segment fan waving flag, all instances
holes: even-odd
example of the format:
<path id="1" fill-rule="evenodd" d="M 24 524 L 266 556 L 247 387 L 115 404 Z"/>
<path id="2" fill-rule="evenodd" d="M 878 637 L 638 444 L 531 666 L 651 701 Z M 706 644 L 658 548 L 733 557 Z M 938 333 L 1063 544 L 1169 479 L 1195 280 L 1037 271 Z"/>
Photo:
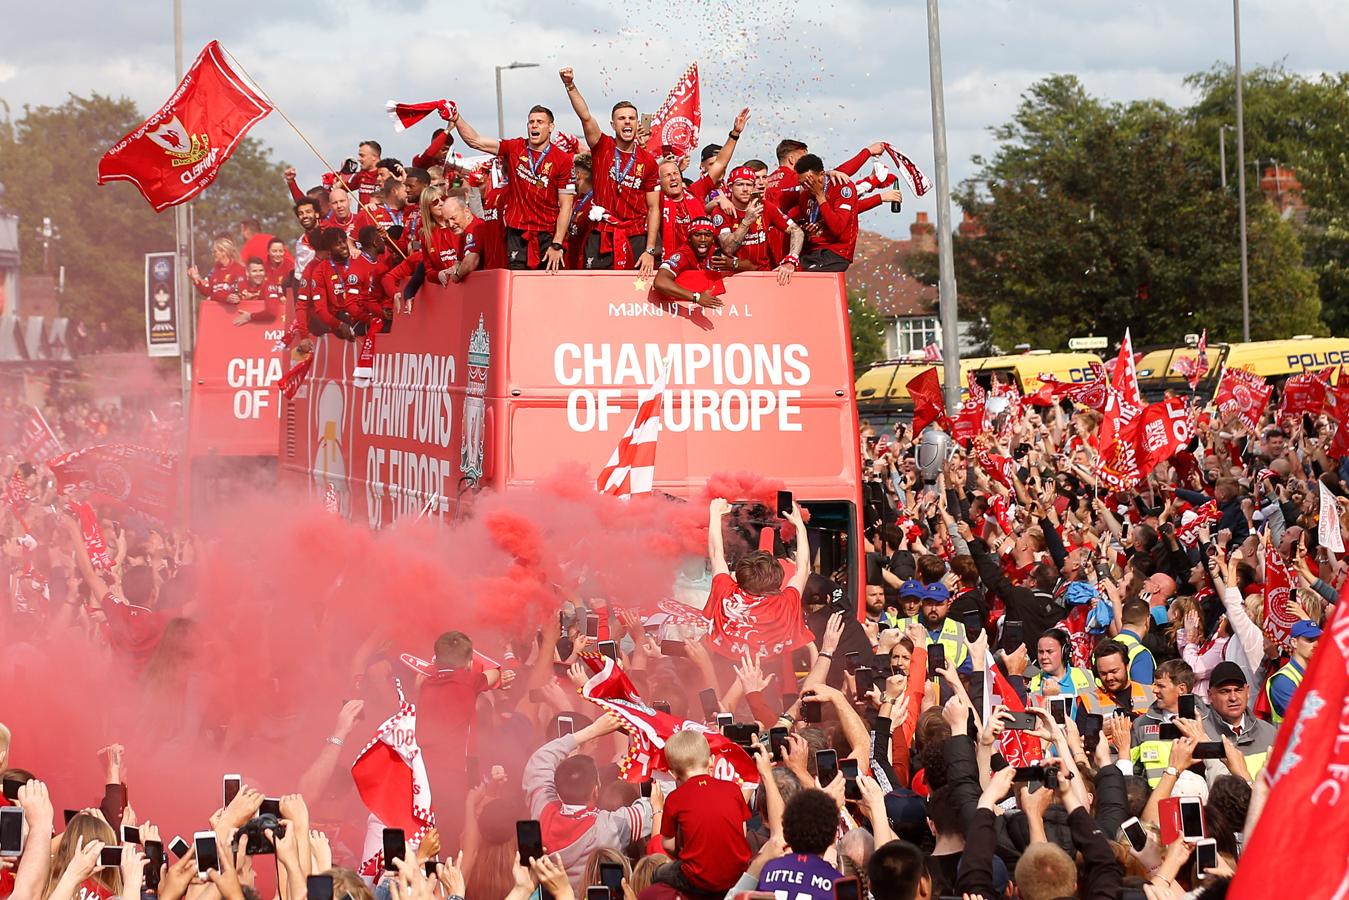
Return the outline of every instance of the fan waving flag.
<path id="1" fill-rule="evenodd" d="M 905 385 L 914 403 L 913 433 L 915 440 L 927 426 L 933 423 L 944 423 L 946 417 L 942 390 L 936 367 L 925 369 Z"/>
<path id="2" fill-rule="evenodd" d="M 698 67 L 695 61 L 681 76 L 653 117 L 651 123 L 651 132 L 646 144 L 646 149 L 658 158 L 669 155 L 684 156 L 697 146 L 701 121 L 701 106 Z"/>
<path id="3" fill-rule="evenodd" d="M 661 410 L 669 367 L 667 361 L 653 385 L 639 394 L 637 411 L 632 422 L 612 454 L 608 463 L 600 472 L 597 482 L 597 491 L 622 497 L 651 492 L 654 479 L 654 467 L 657 443 L 662 424 Z"/>
<path id="4" fill-rule="evenodd" d="M 434 112 L 447 122 L 453 119 L 457 114 L 457 108 L 453 101 L 443 99 L 416 103 L 400 103 L 390 99 L 386 104 L 386 111 L 394 124 L 395 131 L 401 132 L 418 123 L 428 115 Z"/>
<path id="5" fill-rule="evenodd" d="M 399 700 L 399 709 L 381 725 L 375 736 L 362 751 L 350 770 L 360 798 L 383 827 L 403 829 L 410 845 L 416 846 L 435 823 L 427 767 L 416 737 L 416 707 L 404 698 L 400 683 L 395 679 Z M 377 842 L 374 847 L 366 847 L 361 868 L 363 874 L 377 874 L 380 869 L 380 854 Z"/>
<path id="6" fill-rule="evenodd" d="M 227 63 L 227 53 L 216 40 L 206 45 L 164 106 L 114 146 L 99 161 L 98 184 L 122 179 L 133 183 L 157 212 L 192 199 L 217 179 L 221 167 L 251 127 L 272 111 L 272 104 Z"/>

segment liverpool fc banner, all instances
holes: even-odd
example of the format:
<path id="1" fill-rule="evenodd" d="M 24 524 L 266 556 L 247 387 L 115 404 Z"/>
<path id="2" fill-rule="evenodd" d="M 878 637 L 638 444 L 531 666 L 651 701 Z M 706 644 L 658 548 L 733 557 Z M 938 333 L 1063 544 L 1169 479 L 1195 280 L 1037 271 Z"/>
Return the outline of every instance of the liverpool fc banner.
<path id="1" fill-rule="evenodd" d="M 114 180 L 131 181 L 157 211 L 192 199 L 215 180 L 221 167 L 250 128 L 273 110 L 269 101 L 256 90 L 226 61 L 226 53 L 216 40 L 205 47 L 163 107 L 109 150 L 99 162 L 99 184 Z"/>

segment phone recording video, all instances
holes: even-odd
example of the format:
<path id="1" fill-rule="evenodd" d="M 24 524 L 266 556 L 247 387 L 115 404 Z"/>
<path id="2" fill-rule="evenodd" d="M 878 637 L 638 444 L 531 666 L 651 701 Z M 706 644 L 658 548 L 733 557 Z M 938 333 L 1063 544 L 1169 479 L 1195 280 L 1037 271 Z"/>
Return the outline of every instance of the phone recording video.
<path id="1" fill-rule="evenodd" d="M 860 788 L 856 782 L 860 772 L 858 761 L 852 758 L 845 758 L 839 761 L 839 770 L 845 779 L 845 800 L 861 800 Z"/>
<path id="2" fill-rule="evenodd" d="M 1133 817 L 1122 823 L 1121 830 L 1135 853 L 1140 853 L 1147 847 L 1147 834 L 1138 817 Z"/>
<path id="3" fill-rule="evenodd" d="M 1054 721 L 1061 725 L 1065 725 L 1067 722 L 1069 710 L 1073 698 L 1067 697 L 1051 697 L 1049 700 L 1049 712 Z"/>
<path id="4" fill-rule="evenodd" d="M 208 870 L 219 870 L 220 865 L 219 860 L 217 838 L 213 831 L 194 832 L 193 843 L 195 854 L 195 862 L 199 878 L 205 880 Z"/>
<path id="5" fill-rule="evenodd" d="M 610 892 L 610 896 L 616 900 L 620 900 L 624 896 L 622 884 L 625 875 L 623 866 L 619 863 L 601 861 L 598 873 L 600 884 Z"/>
<path id="6" fill-rule="evenodd" d="M 572 716 L 566 715 L 559 715 L 557 718 L 557 729 L 558 737 L 574 733 L 574 720 Z"/>
<path id="7" fill-rule="evenodd" d="M 1181 830 L 1182 836 L 1188 840 L 1196 841 L 1205 837 L 1205 833 L 1202 802 L 1197 798 L 1193 797 L 1181 797 L 1179 805 Z"/>
<path id="8" fill-rule="evenodd" d="M 934 643 L 927 647 L 927 677 L 930 679 L 939 677 L 939 670 L 946 668 L 947 664 L 945 652 L 945 648 L 943 645 Z"/>
<path id="9" fill-rule="evenodd" d="M 382 836 L 383 859 L 385 871 L 396 871 L 395 860 L 406 858 L 407 852 L 405 834 L 404 829 L 384 828 Z"/>
<path id="10" fill-rule="evenodd" d="M 307 887 L 306 896 L 308 900 L 333 900 L 333 879 L 331 875 L 311 875 L 306 878 Z"/>
<path id="11" fill-rule="evenodd" d="M 1005 729 L 1013 731 L 1033 731 L 1037 726 L 1037 721 L 1034 714 L 1026 712 L 1009 712 L 1006 720 Z"/>
<path id="12" fill-rule="evenodd" d="M 140 844 L 140 831 L 139 826 L 122 824 L 121 829 L 121 842 L 124 844 L 135 845 Z"/>
<path id="13" fill-rule="evenodd" d="M 827 787 L 839 774 L 838 758 L 836 750 L 821 750 L 816 752 L 816 759 L 817 779 L 821 785 Z"/>
<path id="14" fill-rule="evenodd" d="M 862 895 L 860 883 L 856 877 L 845 877 L 834 880 L 834 894 L 835 900 L 862 900 Z"/>
<path id="15" fill-rule="evenodd" d="M 183 859 L 187 854 L 191 846 L 187 841 L 180 836 L 175 836 L 168 846 L 168 848 L 172 853 L 176 859 Z"/>
<path id="16" fill-rule="evenodd" d="M 520 865 L 527 867 L 532 860 L 540 858 L 544 855 L 540 822 L 536 820 L 522 820 L 516 822 L 516 833 Z"/>
<path id="17" fill-rule="evenodd" d="M 165 863 L 165 855 L 163 842 L 147 839 L 144 843 L 144 852 L 148 862 L 144 872 L 144 887 L 148 890 L 156 890 L 159 886 L 161 869 Z"/>
<path id="18" fill-rule="evenodd" d="M 272 815 L 280 818 L 281 814 L 279 798 L 264 798 L 259 810 L 259 815 Z"/>
<path id="19" fill-rule="evenodd" d="M 20 807 L 0 807 L 0 857 L 15 858 L 21 856 L 23 847 L 23 832 L 24 812 Z"/>
<path id="20" fill-rule="evenodd" d="M 604 656 L 616 662 L 618 661 L 618 654 L 617 643 L 612 640 L 599 642 L 598 647 L 598 651 Z"/>
<path id="21" fill-rule="evenodd" d="M 240 774 L 225 774 L 222 779 L 222 788 L 223 806 L 228 806 L 238 794 L 241 788 L 242 780 Z"/>
<path id="22" fill-rule="evenodd" d="M 1192 694 L 1182 694 L 1177 697 L 1178 707 L 1177 717 L 1188 719 L 1198 719 L 1197 715 L 1196 696 Z"/>
<path id="23" fill-rule="evenodd" d="M 777 491 L 777 515 L 781 518 L 786 518 L 791 512 L 794 506 L 794 500 L 793 493 L 789 491 Z"/>
<path id="24" fill-rule="evenodd" d="M 717 715 L 719 707 L 719 701 L 715 690 L 709 688 L 701 691 L 699 695 L 705 722 L 713 722 L 717 721 Z"/>
<path id="25" fill-rule="evenodd" d="M 1218 867 L 1218 852 L 1215 838 L 1207 838 L 1197 842 L 1195 849 L 1195 880 L 1203 880 L 1207 878 L 1206 871 Z"/>
<path id="26" fill-rule="evenodd" d="M 789 729 L 785 727 L 775 727 L 770 730 L 769 735 L 771 759 L 775 762 L 785 758 L 785 752 L 788 745 L 788 741 Z"/>
<path id="27" fill-rule="evenodd" d="M 115 868 L 120 867 L 122 861 L 123 849 L 122 845 L 108 845 L 103 847 L 100 852 L 98 864 L 100 868 Z"/>

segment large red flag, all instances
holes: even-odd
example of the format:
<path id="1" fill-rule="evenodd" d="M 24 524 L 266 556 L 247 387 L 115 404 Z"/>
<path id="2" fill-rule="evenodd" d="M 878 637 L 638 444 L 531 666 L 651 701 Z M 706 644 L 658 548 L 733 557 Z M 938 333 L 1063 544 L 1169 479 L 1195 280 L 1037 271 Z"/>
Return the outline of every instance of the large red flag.
<path id="1" fill-rule="evenodd" d="M 124 504 L 164 521 L 169 521 L 176 515 L 178 480 L 177 456 L 173 453 L 128 444 L 104 444 L 63 454 L 48 461 L 60 492 L 65 493 L 75 490 L 88 490 L 110 501 Z"/>
<path id="2" fill-rule="evenodd" d="M 1278 410 L 1278 419 L 1282 421 L 1304 414 L 1319 415 L 1323 405 L 1333 369 L 1327 368 L 1320 371 L 1308 371 L 1292 376 L 1285 382 Z"/>
<path id="3" fill-rule="evenodd" d="M 1215 396 L 1215 405 L 1224 416 L 1235 414 L 1247 431 L 1253 433 L 1258 429 L 1260 419 L 1269 401 L 1273 388 L 1258 375 L 1248 370 L 1228 368 L 1224 372 Z"/>
<path id="4" fill-rule="evenodd" d="M 1263 630 L 1271 640 L 1285 647 L 1290 646 L 1292 641 L 1290 634 L 1293 625 L 1298 621 L 1296 616 L 1288 611 L 1288 605 L 1294 595 L 1295 579 L 1289 572 L 1281 556 L 1275 548 L 1267 546 L 1265 560 L 1265 580 L 1263 586 L 1265 604 Z"/>
<path id="5" fill-rule="evenodd" d="M 1141 407 L 1142 402 L 1130 332 L 1127 328 L 1111 377 L 1112 386 L 1123 395 L 1124 400 L 1136 407 Z"/>
<path id="6" fill-rule="evenodd" d="M 1183 398 L 1175 397 L 1161 403 L 1149 405 L 1121 426 L 1109 450 L 1098 459 L 1096 475 L 1114 490 L 1130 490 L 1159 463 L 1181 450 L 1193 437 L 1193 422 Z"/>
<path id="7" fill-rule="evenodd" d="M 914 403 L 913 433 L 915 440 L 927 426 L 935 422 L 945 421 L 944 399 L 936 367 L 930 367 L 925 369 L 907 383 L 906 387 Z"/>
<path id="8" fill-rule="evenodd" d="M 701 107 L 698 69 L 695 61 L 681 76 L 653 117 L 650 136 L 647 141 L 646 149 L 658 158 L 667 155 L 684 156 L 697 146 L 701 121 Z"/>
<path id="9" fill-rule="evenodd" d="M 99 162 L 98 184 L 118 179 L 132 182 L 157 212 L 193 198 L 214 181 L 222 166 L 251 127 L 271 112 L 273 107 L 267 99 L 247 83 L 226 60 L 227 54 L 216 40 L 205 47 L 163 107 L 109 150 Z"/>
<path id="10" fill-rule="evenodd" d="M 1274 895 L 1292 898 L 1349 898 L 1349 853 L 1345 853 L 1345 835 L 1349 833 L 1349 793 L 1345 792 L 1344 773 L 1349 771 L 1349 740 L 1344 740 L 1344 710 L 1349 691 L 1349 604 L 1339 603 L 1310 661 L 1301 685 L 1294 695 L 1266 765 L 1258 776 L 1270 786 L 1270 793 L 1256 826 L 1246 840 L 1237 874 L 1227 893 L 1228 900 L 1262 900 Z M 1289 864 L 1307 856 L 1309 836 L 1326 841 L 1310 865 Z"/>
<path id="11" fill-rule="evenodd" d="M 21 457 L 30 462 L 44 461 L 62 452 L 61 444 L 39 410 L 34 406 L 29 416 L 23 423 L 23 430 L 19 440 L 18 452 Z"/>
<path id="12" fill-rule="evenodd" d="M 352 776 L 360 798 L 383 827 L 402 829 L 411 845 L 417 846 L 435 822 L 430 785 L 425 761 L 416 736 L 416 706 L 405 699 L 399 684 L 395 681 L 399 699 L 399 709 L 383 723 L 352 765 Z M 362 874 L 377 875 L 380 869 L 381 855 L 377 844 L 363 849 Z"/>

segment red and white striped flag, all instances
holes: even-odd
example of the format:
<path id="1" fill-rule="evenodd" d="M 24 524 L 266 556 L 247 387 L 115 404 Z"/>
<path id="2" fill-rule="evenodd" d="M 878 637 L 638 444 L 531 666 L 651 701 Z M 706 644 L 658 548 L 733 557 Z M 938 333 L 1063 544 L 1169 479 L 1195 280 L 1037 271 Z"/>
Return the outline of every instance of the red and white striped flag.
<path id="1" fill-rule="evenodd" d="M 936 363 L 942 361 L 941 350 L 936 342 L 931 342 L 923 348 L 923 361 Z"/>
<path id="2" fill-rule="evenodd" d="M 654 478 L 654 467 L 657 443 L 662 424 L 661 410 L 669 367 L 668 360 L 654 383 L 639 395 L 636 415 L 597 479 L 598 492 L 622 497 L 651 492 Z"/>

